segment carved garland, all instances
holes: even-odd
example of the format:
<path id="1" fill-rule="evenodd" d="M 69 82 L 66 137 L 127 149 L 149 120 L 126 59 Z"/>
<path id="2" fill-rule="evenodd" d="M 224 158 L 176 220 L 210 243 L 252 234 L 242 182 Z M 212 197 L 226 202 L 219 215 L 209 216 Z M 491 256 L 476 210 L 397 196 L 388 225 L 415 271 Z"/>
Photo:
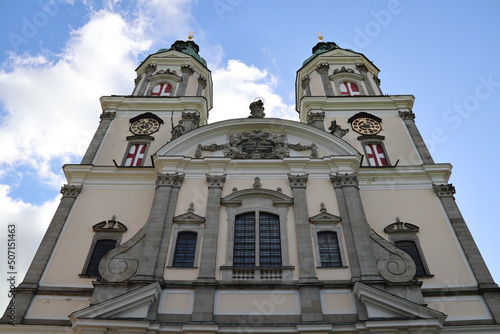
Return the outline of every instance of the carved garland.
<path id="1" fill-rule="evenodd" d="M 318 158 L 317 146 L 313 143 L 310 145 L 285 143 L 286 135 L 276 135 L 258 130 L 251 132 L 243 133 L 229 136 L 229 142 L 224 144 L 218 144 L 214 143 L 209 145 L 204 145 L 198 144 L 195 154 L 195 158 L 202 158 L 202 151 L 216 151 L 223 150 L 224 156 L 234 159 L 281 159 L 289 156 L 289 148 L 298 151 L 311 150 L 311 158 Z"/>

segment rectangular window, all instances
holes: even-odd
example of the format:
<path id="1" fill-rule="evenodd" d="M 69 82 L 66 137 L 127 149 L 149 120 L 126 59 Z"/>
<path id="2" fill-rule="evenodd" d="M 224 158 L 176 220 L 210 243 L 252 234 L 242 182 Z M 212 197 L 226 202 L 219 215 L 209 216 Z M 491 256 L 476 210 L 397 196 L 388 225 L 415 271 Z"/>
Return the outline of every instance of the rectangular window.
<path id="1" fill-rule="evenodd" d="M 87 268 L 84 275 L 99 276 L 99 269 L 98 271 L 99 264 L 104 255 L 116 247 L 118 241 L 114 240 L 101 239 L 103 240 L 97 240 L 94 246 L 90 260 L 89 260 Z"/>
<path id="2" fill-rule="evenodd" d="M 365 144 L 364 146 L 366 153 L 367 158 L 370 166 L 388 166 L 389 164 L 386 157 L 384 150 L 381 144 L 371 143 L 369 144 Z"/>
<path id="3" fill-rule="evenodd" d="M 234 242 L 233 261 L 233 266 L 239 268 L 264 267 L 282 267 L 282 262 L 280 228 L 279 216 L 273 214 L 262 212 L 251 212 L 238 215 L 235 220 Z"/>
<path id="4" fill-rule="evenodd" d="M 197 239 L 197 232 L 179 232 L 177 236 L 176 246 L 174 255 L 173 266 L 176 267 L 194 267 Z"/>
<path id="5" fill-rule="evenodd" d="M 394 245 L 400 249 L 404 251 L 414 260 L 416 267 L 416 272 L 415 276 L 426 276 L 428 275 L 421 257 L 416 244 L 414 241 L 404 240 L 406 241 L 398 241 L 394 242 Z"/>
<path id="6" fill-rule="evenodd" d="M 124 163 L 124 166 L 142 166 L 147 146 L 146 144 L 132 144 L 130 147 Z"/>
<path id="7" fill-rule="evenodd" d="M 337 233 L 329 231 L 317 233 L 320 257 L 321 267 L 338 267 L 342 266 L 339 244 L 338 240 Z"/>

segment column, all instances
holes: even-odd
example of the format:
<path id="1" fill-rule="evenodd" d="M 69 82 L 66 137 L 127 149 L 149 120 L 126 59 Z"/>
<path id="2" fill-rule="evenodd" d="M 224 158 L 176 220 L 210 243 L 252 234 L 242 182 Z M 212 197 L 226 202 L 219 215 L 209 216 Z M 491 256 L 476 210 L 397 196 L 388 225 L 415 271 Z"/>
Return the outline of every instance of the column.
<path id="1" fill-rule="evenodd" d="M 329 175 L 336 193 L 346 238 L 346 244 L 351 264 L 352 280 L 380 280 L 378 273 L 375 256 L 372 246 L 370 235 L 371 228 L 368 224 L 364 211 L 358 187 L 359 183 L 356 174 L 350 174 L 340 175 Z"/>
<path id="2" fill-rule="evenodd" d="M 198 86 L 196 94 L 196 96 L 202 96 L 201 94 L 204 89 L 206 88 L 207 84 L 207 79 L 204 77 L 200 75 L 198 79 Z"/>
<path id="3" fill-rule="evenodd" d="M 153 280 L 163 278 L 163 270 L 158 278 L 158 273 L 155 269 L 160 253 L 160 249 L 166 253 L 166 247 L 168 247 L 168 240 L 165 240 L 166 236 L 171 228 L 171 224 L 166 224 L 167 214 L 173 215 L 175 208 L 171 203 L 176 203 L 178 192 L 185 175 L 176 174 L 158 174 L 155 193 L 149 217 L 145 226 L 145 238 L 141 240 L 142 244 L 142 250 L 139 256 L 138 268 L 134 278 L 136 280 Z M 165 225 L 169 225 L 167 229 Z M 165 254 L 160 255 L 165 257 Z"/>
<path id="4" fill-rule="evenodd" d="M 199 276 L 196 284 L 194 307 L 192 317 L 192 321 L 199 322 L 213 322 L 213 317 L 216 279 L 215 275 L 216 269 L 217 246 L 219 230 L 221 197 L 223 187 L 226 179 L 226 175 L 206 175 L 206 179 L 208 184 L 208 192 L 207 205 L 205 219 L 205 226 L 200 261 Z"/>
<path id="5" fill-rule="evenodd" d="M 100 116 L 101 121 L 85 154 L 82 159 L 81 164 L 92 164 L 98 150 L 108 129 L 111 122 L 116 116 L 116 112 L 103 112 Z"/>
<path id="6" fill-rule="evenodd" d="M 297 245 L 299 265 L 299 283 L 301 306 L 301 314 L 302 322 L 319 322 L 323 321 L 323 315 L 320 300 L 320 286 L 316 274 L 312 240 L 307 204 L 306 185 L 308 179 L 308 175 L 289 175 L 288 176 L 290 183 L 294 205 L 295 224 L 297 240 Z"/>
<path id="7" fill-rule="evenodd" d="M 52 220 L 42 240 L 33 260 L 23 281 L 18 287 L 15 294 L 16 319 L 16 323 L 20 323 L 25 315 L 32 298 L 36 292 L 42 275 L 47 265 L 63 227 L 76 200 L 82 189 L 81 185 L 65 185 L 60 189 L 63 196 Z M 0 323 L 5 323 L 10 321 L 7 316 L 6 312 Z"/>
<path id="8" fill-rule="evenodd" d="M 483 294 L 486 302 L 489 307 L 491 312 L 497 323 L 500 323 L 500 293 L 497 285 L 494 281 L 487 267 L 459 209 L 454 199 L 455 189 L 452 184 L 442 184 L 440 185 L 433 185 L 433 189 L 443 206 L 455 233 L 478 283 L 478 287 Z"/>
<path id="9" fill-rule="evenodd" d="M 320 74 L 322 81 L 326 97 L 327 96 L 332 96 L 334 95 L 333 90 L 330 79 L 329 78 L 328 72 L 329 68 L 329 64 L 327 63 L 321 63 L 316 67 L 316 71 Z"/>
<path id="10" fill-rule="evenodd" d="M 185 64 L 181 66 L 182 77 L 181 82 L 177 91 L 177 96 L 184 96 L 186 93 L 187 86 L 188 84 L 189 78 L 194 72 L 194 70 L 192 66 Z"/>
<path id="11" fill-rule="evenodd" d="M 357 63 L 359 64 L 356 64 L 356 67 L 360 72 L 363 77 L 363 80 L 367 89 L 367 94 L 370 95 L 376 95 L 375 91 L 367 75 L 368 71 L 368 70 L 365 64 L 361 63 Z"/>
<path id="12" fill-rule="evenodd" d="M 306 91 L 305 92 L 304 96 L 311 96 L 310 79 L 308 75 L 307 75 L 303 77 L 301 83 L 302 88 Z"/>
<path id="13" fill-rule="evenodd" d="M 411 111 L 400 111 L 399 114 L 403 120 L 417 149 L 418 153 L 424 164 L 433 164 L 434 162 L 430 153 L 416 125 L 414 120 L 416 115 Z M 420 163 L 416 161 L 411 161 L 416 164 Z"/>

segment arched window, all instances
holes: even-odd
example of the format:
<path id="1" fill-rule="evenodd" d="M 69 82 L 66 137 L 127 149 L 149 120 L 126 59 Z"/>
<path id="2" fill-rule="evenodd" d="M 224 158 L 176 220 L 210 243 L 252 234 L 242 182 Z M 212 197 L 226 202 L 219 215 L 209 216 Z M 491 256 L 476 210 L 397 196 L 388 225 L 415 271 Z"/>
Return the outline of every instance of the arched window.
<path id="1" fill-rule="evenodd" d="M 234 239 L 233 266 L 241 268 L 258 267 L 282 267 L 282 262 L 280 228 L 279 216 L 269 213 L 256 211 L 237 215 L 235 220 Z"/>
<path id="2" fill-rule="evenodd" d="M 187 232 L 178 232 L 173 262 L 172 267 L 194 267 L 194 264 L 196 252 L 197 236 L 196 232 L 185 231 Z"/>
<path id="3" fill-rule="evenodd" d="M 153 87 L 153 88 L 150 95 L 153 96 L 171 96 L 172 90 L 172 85 L 164 83 L 160 83 Z"/>
<path id="4" fill-rule="evenodd" d="M 415 276 L 427 276 L 428 274 L 425 268 L 423 261 L 416 244 L 414 241 L 406 240 L 403 240 L 399 241 L 395 241 L 394 244 L 395 246 L 404 251 L 414 260 L 416 267 L 416 272 Z"/>
<path id="5" fill-rule="evenodd" d="M 342 82 L 340 85 L 340 89 L 342 96 L 356 96 L 361 94 L 357 85 L 351 82 Z"/>
<path id="6" fill-rule="evenodd" d="M 99 263 L 106 253 L 113 249 L 117 246 L 117 240 L 101 239 L 96 241 L 90 258 L 86 269 L 84 273 L 85 275 L 94 276 L 98 276 L 99 272 L 98 267 L 99 267 Z"/>
<path id="7" fill-rule="evenodd" d="M 326 231 L 317 233 L 319 251 L 320 255 L 320 261 L 322 267 L 338 267 L 342 266 L 339 243 L 337 233 L 330 231 Z"/>

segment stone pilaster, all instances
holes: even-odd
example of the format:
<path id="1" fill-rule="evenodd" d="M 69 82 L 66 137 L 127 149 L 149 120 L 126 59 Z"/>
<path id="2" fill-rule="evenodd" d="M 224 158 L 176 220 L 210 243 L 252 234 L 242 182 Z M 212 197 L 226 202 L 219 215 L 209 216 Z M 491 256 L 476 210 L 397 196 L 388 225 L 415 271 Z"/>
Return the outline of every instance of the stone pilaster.
<path id="1" fill-rule="evenodd" d="M 194 307 L 192 317 L 192 322 L 213 322 L 214 305 L 216 278 L 215 279 L 216 266 L 217 246 L 220 218 L 220 206 L 222 190 L 226 179 L 226 175 L 206 175 L 206 179 L 208 184 L 208 193 L 204 235 L 200 259 L 199 276 L 196 285 Z"/>
<path id="2" fill-rule="evenodd" d="M 324 321 L 320 301 L 320 291 L 316 274 L 312 241 L 307 204 L 306 187 L 308 175 L 292 175 L 288 175 L 294 201 L 294 210 L 299 266 L 299 284 L 301 300 L 301 316 L 303 322 L 319 322 Z"/>
<path id="3" fill-rule="evenodd" d="M 306 75 L 306 76 L 302 78 L 301 84 L 303 89 L 305 90 L 305 95 L 303 96 L 311 96 L 310 79 L 308 75 Z"/>
<path id="4" fill-rule="evenodd" d="M 101 121 L 83 158 L 82 159 L 81 164 L 92 164 L 93 161 L 107 131 L 111 122 L 116 116 L 116 112 L 103 112 L 100 116 Z"/>
<path id="5" fill-rule="evenodd" d="M 369 79 L 367 74 L 368 72 L 368 70 L 365 64 L 361 63 L 357 63 L 359 64 L 356 64 L 356 67 L 359 71 L 363 77 L 363 82 L 364 80 L 367 91 L 368 95 L 376 95 L 376 93 Z"/>
<path id="6" fill-rule="evenodd" d="M 61 189 L 62 199 L 46 232 L 43 238 L 32 262 L 22 283 L 16 289 L 15 297 L 16 323 L 21 323 L 25 315 L 32 298 L 36 293 L 42 275 L 47 266 L 50 257 L 53 251 L 70 212 L 78 196 L 82 190 L 82 186 L 68 185 L 64 185 Z M 7 316 L 8 309 L 0 321 L 0 323 L 7 323 L 11 320 Z"/>
<path id="7" fill-rule="evenodd" d="M 326 97 L 327 96 L 332 96 L 334 95 L 333 90 L 330 79 L 329 78 L 328 72 L 329 68 L 329 64 L 327 63 L 321 63 L 316 67 L 316 71 L 320 74 L 322 81 Z"/>
<path id="8" fill-rule="evenodd" d="M 177 91 L 177 96 L 184 96 L 186 93 L 187 86 L 191 75 L 194 73 L 194 68 L 190 65 L 185 64 L 181 66 L 182 77 L 181 82 Z"/>
<path id="9" fill-rule="evenodd" d="M 452 184 L 442 184 L 440 185 L 433 185 L 433 189 L 443 206 L 455 233 L 478 283 L 479 288 L 483 295 L 489 307 L 491 312 L 497 323 L 500 323 L 500 290 L 494 281 L 486 265 L 462 215 L 454 199 L 455 189 Z"/>
<path id="10" fill-rule="evenodd" d="M 354 174 L 336 175 L 330 175 L 330 179 L 332 183 L 336 193 L 340 211 L 346 239 L 346 245 L 351 265 L 351 269 L 353 280 L 376 280 L 380 279 L 376 265 L 376 261 L 372 247 L 370 236 L 371 229 L 368 224 L 364 211 L 359 191 L 357 175 Z"/>
<path id="11" fill-rule="evenodd" d="M 148 78 L 153 75 L 153 74 L 156 70 L 157 66 L 156 64 L 149 64 L 146 68 L 146 69 L 144 73 L 145 78 L 143 79 L 137 95 L 139 96 L 143 96 L 149 83 L 149 82 Z"/>
<path id="12" fill-rule="evenodd" d="M 432 157 L 414 121 L 416 115 L 411 111 L 400 111 L 399 114 L 403 120 L 417 149 L 418 153 L 424 164 L 433 164 L 434 162 Z M 409 160 L 415 164 L 419 163 L 416 161 L 411 161 L 412 159 Z"/>
<path id="13" fill-rule="evenodd" d="M 142 250 L 139 257 L 137 272 L 134 277 L 135 280 L 154 280 L 163 278 L 163 271 L 156 269 L 157 265 L 161 265 L 163 269 L 165 256 L 171 229 L 172 221 L 167 222 L 167 216 L 173 217 L 173 213 L 177 199 L 178 191 L 184 179 L 184 175 L 181 175 L 177 174 L 158 174 L 156 182 L 156 189 L 149 217 L 145 227 L 145 237 L 142 241 Z"/>
<path id="14" fill-rule="evenodd" d="M 202 91 L 206 88 L 207 84 L 207 79 L 204 77 L 200 75 L 198 79 L 198 84 L 196 96 L 201 96 Z"/>

